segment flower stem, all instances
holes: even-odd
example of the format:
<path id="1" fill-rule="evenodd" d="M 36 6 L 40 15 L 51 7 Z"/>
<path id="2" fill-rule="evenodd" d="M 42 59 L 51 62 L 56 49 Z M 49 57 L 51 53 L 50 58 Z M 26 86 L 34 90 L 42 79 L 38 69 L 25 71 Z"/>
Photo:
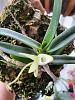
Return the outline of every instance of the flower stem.
<path id="1" fill-rule="evenodd" d="M 16 82 L 19 78 L 25 69 L 27 67 L 31 65 L 33 63 L 30 63 L 28 64 L 22 68 L 20 72 L 16 78 L 16 79 L 9 83 L 8 85 L 10 86 Z"/>
<path id="2" fill-rule="evenodd" d="M 52 78 L 54 82 L 58 79 L 57 78 L 50 69 L 48 65 L 44 65 L 43 67 L 46 73 Z"/>

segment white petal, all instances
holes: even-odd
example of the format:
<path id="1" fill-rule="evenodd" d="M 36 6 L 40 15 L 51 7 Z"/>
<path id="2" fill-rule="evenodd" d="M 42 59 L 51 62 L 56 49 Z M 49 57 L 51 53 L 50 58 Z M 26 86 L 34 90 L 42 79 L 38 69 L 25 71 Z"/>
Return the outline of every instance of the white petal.
<path id="1" fill-rule="evenodd" d="M 68 73 L 70 70 L 74 70 L 75 68 L 75 64 L 64 64 L 63 67 L 64 67 L 60 72 L 60 77 L 66 80 L 68 79 L 72 79 L 74 77 Z M 75 56 L 75 51 L 73 50 L 69 56 Z"/>
<path id="2" fill-rule="evenodd" d="M 34 76 L 37 77 L 38 75 L 38 67 L 34 72 Z"/>
<path id="3" fill-rule="evenodd" d="M 27 73 L 31 73 L 35 71 L 38 67 L 38 64 L 35 60 L 30 67 L 29 72 Z"/>
<path id="4" fill-rule="evenodd" d="M 59 92 L 68 91 L 69 87 L 68 83 L 64 80 L 62 79 L 60 79 L 56 81 L 55 86 L 57 91 Z"/>
<path id="5" fill-rule="evenodd" d="M 38 64 L 41 65 L 45 65 L 53 61 L 53 57 L 49 55 L 45 54 L 39 54 L 38 57 Z"/>

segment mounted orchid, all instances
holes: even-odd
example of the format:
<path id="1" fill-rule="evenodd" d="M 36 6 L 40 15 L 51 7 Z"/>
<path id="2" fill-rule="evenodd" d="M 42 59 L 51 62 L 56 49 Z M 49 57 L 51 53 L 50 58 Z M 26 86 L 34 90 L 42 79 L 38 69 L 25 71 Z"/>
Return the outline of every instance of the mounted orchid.
<path id="1" fill-rule="evenodd" d="M 49 26 L 42 42 L 42 43 L 37 42 L 39 41 L 34 40 L 27 36 L 17 32 L 11 30 L 6 28 L 0 28 L 0 35 L 2 35 L 10 37 L 15 39 L 25 44 L 27 46 L 25 47 L 20 46 L 16 45 L 15 45 L 8 43 L 0 41 L 0 50 L 11 55 L 12 58 L 20 61 L 26 64 L 27 62 L 27 65 L 23 67 L 21 71 L 17 77 L 13 82 L 9 83 L 9 85 L 10 85 L 17 81 L 20 76 L 25 69 L 26 67 L 30 67 L 29 69 L 29 73 L 32 73 L 33 72 L 35 77 L 39 76 L 38 75 L 38 70 L 40 65 L 55 82 L 57 80 L 57 78 L 51 71 L 49 67 L 50 64 L 75 64 L 75 57 L 71 56 L 64 55 L 60 55 L 62 51 L 63 51 L 66 46 L 67 45 L 75 39 L 75 26 L 69 29 L 67 29 L 59 35 L 55 37 L 56 31 L 58 26 L 59 20 L 60 15 L 62 6 L 62 0 L 54 0 L 54 2 L 53 15 Z"/>

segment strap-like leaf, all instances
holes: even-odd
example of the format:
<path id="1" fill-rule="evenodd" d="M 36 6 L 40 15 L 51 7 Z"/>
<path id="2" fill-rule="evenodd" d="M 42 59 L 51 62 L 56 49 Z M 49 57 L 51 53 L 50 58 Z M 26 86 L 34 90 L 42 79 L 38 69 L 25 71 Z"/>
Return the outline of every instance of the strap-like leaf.
<path id="1" fill-rule="evenodd" d="M 65 46 L 75 39 L 75 26 L 71 27 L 73 28 L 67 29 L 67 30 L 63 32 L 55 38 L 53 40 L 51 44 L 48 49 L 48 52 L 52 52 L 56 51 L 61 48 Z"/>
<path id="2" fill-rule="evenodd" d="M 63 53 L 61 52 L 63 52 L 65 48 L 60 48 L 62 49 L 59 49 L 53 52 L 49 52 L 50 55 L 59 55 Z"/>
<path id="3" fill-rule="evenodd" d="M 2 46 L 9 49 L 19 52 L 31 54 L 35 54 L 35 51 L 34 53 L 33 49 L 26 47 L 19 46 L 17 45 L 13 45 L 13 44 L 0 41 L 0 48 Z"/>
<path id="4" fill-rule="evenodd" d="M 52 64 L 75 64 L 75 57 L 74 56 L 70 56 L 60 55 L 54 55 L 52 56 L 54 60 L 53 60 Z"/>
<path id="5" fill-rule="evenodd" d="M 54 0 L 54 3 L 53 14 L 50 24 L 45 35 L 43 42 L 45 41 L 47 44 L 50 44 L 56 32 L 57 26 L 58 28 L 59 19 L 61 11 L 62 5 L 62 0 Z M 42 44 L 43 44 L 43 43 L 42 42 Z"/>
<path id="6" fill-rule="evenodd" d="M 6 43 L 0 42 L 0 50 L 5 52 L 9 54 L 11 54 L 17 56 L 27 58 L 31 58 L 29 59 L 35 60 L 36 58 L 36 56 L 34 55 L 29 54 L 25 53 L 24 54 L 25 51 L 24 50 L 25 49 L 18 46 L 15 46 L 8 43 Z M 22 49 L 24 51 L 21 52 Z"/>
<path id="7" fill-rule="evenodd" d="M 33 48 L 38 49 L 40 45 L 40 43 L 32 39 L 27 36 L 17 32 L 11 30 L 6 28 L 0 28 L 0 35 L 8 36 L 20 41 L 29 46 Z"/>
<path id="8" fill-rule="evenodd" d="M 24 63 L 27 64 L 31 62 L 32 62 L 32 60 L 28 58 L 16 56 L 15 55 L 11 55 L 11 59 L 12 58 L 16 60 Z"/>

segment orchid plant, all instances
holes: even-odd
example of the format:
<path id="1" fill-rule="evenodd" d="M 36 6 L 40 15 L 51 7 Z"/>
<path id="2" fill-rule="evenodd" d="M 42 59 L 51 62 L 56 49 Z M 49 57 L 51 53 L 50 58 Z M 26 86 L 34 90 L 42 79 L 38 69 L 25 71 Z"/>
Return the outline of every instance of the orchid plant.
<path id="1" fill-rule="evenodd" d="M 75 39 L 75 26 L 74 26 L 69 29 L 67 29 L 63 32 L 57 36 L 55 36 L 59 21 L 62 5 L 62 0 L 54 0 L 53 15 L 50 23 L 43 40 L 42 43 L 40 43 L 37 41 L 32 39 L 26 35 L 24 35 L 20 33 L 14 31 L 6 28 L 0 28 L 0 35 L 2 35 L 10 37 L 15 39 L 25 44 L 27 46 L 25 47 L 20 46 L 16 45 L 15 45 L 8 43 L 0 41 L 0 50 L 11 55 L 12 58 L 22 62 L 26 64 L 26 63 L 28 64 L 24 66 L 21 71 L 17 77 L 13 82 L 9 83 L 9 85 L 10 85 L 17 81 L 20 76 L 25 69 L 26 67 L 30 67 L 28 72 L 31 73 L 33 72 L 35 77 L 39 76 L 38 75 L 38 70 L 40 65 L 41 66 L 53 80 L 54 82 L 58 79 L 57 78 L 51 71 L 49 67 L 50 64 L 75 64 L 75 57 L 62 54 L 61 56 L 61 53 L 64 49 L 66 46 L 67 45 Z"/>

